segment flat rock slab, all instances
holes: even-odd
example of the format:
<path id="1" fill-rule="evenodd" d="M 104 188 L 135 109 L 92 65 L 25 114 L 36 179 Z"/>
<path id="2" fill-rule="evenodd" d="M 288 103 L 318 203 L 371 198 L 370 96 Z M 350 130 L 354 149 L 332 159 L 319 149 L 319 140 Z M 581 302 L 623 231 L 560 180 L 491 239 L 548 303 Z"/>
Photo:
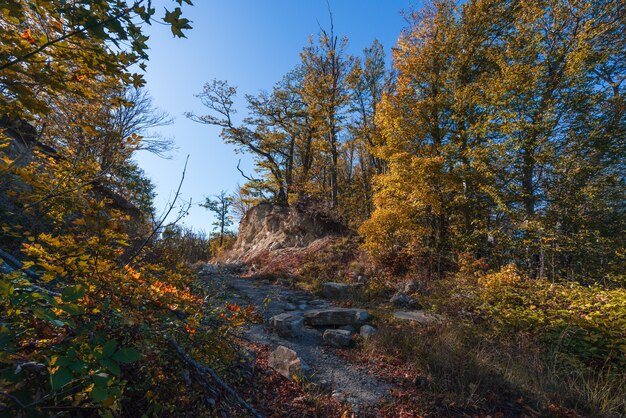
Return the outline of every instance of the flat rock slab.
<path id="1" fill-rule="evenodd" d="M 321 285 L 322 294 L 327 298 L 332 299 L 344 299 L 349 297 L 353 292 L 355 288 L 359 286 L 359 284 L 351 284 L 331 282 L 326 282 Z"/>
<path id="2" fill-rule="evenodd" d="M 283 337 L 296 337 L 302 334 L 302 331 L 304 319 L 301 314 L 293 313 L 284 313 L 274 316 L 270 320 L 270 324 L 277 334 Z"/>
<path id="3" fill-rule="evenodd" d="M 304 322 L 313 326 L 331 326 L 354 325 L 360 325 L 366 321 L 369 317 L 368 311 L 362 309 L 334 307 L 332 308 L 311 310 L 304 312 Z"/>
<path id="4" fill-rule="evenodd" d="M 339 348 L 345 347 L 349 347 L 352 342 L 352 334 L 349 330 L 335 329 L 326 329 L 323 335 L 323 339 L 325 343 L 331 346 Z"/>
<path id="5" fill-rule="evenodd" d="M 443 319 L 440 315 L 429 313 L 422 310 L 416 311 L 395 311 L 393 315 L 396 319 L 406 320 L 419 323 L 424 325 L 429 324 L 441 322 Z"/>

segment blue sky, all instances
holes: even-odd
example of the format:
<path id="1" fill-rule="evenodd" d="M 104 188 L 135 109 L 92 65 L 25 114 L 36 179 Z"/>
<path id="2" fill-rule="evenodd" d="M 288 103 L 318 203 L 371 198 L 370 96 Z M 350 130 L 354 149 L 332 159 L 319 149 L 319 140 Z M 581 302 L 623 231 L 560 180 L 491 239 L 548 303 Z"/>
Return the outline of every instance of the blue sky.
<path id="1" fill-rule="evenodd" d="M 216 194 L 221 190 L 234 191 L 243 180 L 236 167 L 240 157 L 244 171 L 250 172 L 254 169 L 249 158 L 236 154 L 231 146 L 223 144 L 219 137 L 219 129 L 195 123 L 185 118 L 182 113 L 190 110 L 203 115 L 204 109 L 194 95 L 200 91 L 204 83 L 215 78 L 225 80 L 238 87 L 240 100 L 245 94 L 255 94 L 262 90 L 267 90 L 299 62 L 299 53 L 308 43 L 310 35 L 317 35 L 320 26 L 329 28 L 328 6 L 325 0 L 194 0 L 194 7 L 183 7 L 184 15 L 192 21 L 193 30 L 187 32 L 187 39 L 174 39 L 167 27 L 156 24 L 148 28 L 150 51 L 150 58 L 146 75 L 147 87 L 157 106 L 171 114 L 175 119 L 174 124 L 160 129 L 160 133 L 174 138 L 177 149 L 169 161 L 144 153 L 137 156 L 137 161 L 156 185 L 158 211 L 162 209 L 173 194 L 178 184 L 186 156 L 190 156 L 182 194 L 185 199 L 193 199 L 194 205 L 183 223 L 196 229 L 211 230 L 212 215 L 196 204 L 204 200 L 204 196 Z M 389 56 L 405 23 L 400 12 L 417 3 L 406 0 L 329 0 L 336 34 L 349 39 L 348 53 L 358 54 L 376 38 L 383 44 Z M 166 4 L 171 8 L 175 3 L 170 0 L 154 2 L 158 12 Z M 245 115 L 245 102 L 241 99 L 238 104 L 239 116 Z"/>

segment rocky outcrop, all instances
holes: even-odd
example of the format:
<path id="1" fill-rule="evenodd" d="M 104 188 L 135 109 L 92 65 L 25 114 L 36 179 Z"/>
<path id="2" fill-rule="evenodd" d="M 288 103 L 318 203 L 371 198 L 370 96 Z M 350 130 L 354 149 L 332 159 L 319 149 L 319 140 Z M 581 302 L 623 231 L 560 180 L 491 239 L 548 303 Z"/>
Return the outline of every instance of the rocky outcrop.
<path id="1" fill-rule="evenodd" d="M 275 254 L 285 250 L 306 248 L 318 240 L 331 236 L 338 236 L 347 232 L 345 227 L 320 211 L 312 209 L 311 205 L 298 204 L 288 207 L 266 203 L 262 203 L 249 210 L 240 222 L 237 240 L 226 257 L 227 262 L 241 261 L 249 264 L 260 263 L 267 260 L 268 254 Z"/>

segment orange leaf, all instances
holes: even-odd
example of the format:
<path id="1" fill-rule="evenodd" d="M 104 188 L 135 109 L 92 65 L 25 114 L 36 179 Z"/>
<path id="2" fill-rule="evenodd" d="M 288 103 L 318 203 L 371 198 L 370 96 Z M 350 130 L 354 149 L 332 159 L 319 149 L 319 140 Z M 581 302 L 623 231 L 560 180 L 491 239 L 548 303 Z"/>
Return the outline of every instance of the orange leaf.
<path id="1" fill-rule="evenodd" d="M 32 35 L 30 28 L 29 28 L 24 31 L 25 32 L 20 33 L 20 38 L 25 40 L 29 42 L 31 44 L 36 44 L 36 40 Z"/>

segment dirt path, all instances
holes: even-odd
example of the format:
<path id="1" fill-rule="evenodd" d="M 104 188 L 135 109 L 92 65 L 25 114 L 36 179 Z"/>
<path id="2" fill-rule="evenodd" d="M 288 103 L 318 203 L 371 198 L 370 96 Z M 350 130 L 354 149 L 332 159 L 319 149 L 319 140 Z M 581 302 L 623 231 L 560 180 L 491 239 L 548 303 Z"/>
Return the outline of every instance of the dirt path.
<path id="1" fill-rule="evenodd" d="M 295 351 L 299 356 L 312 369 L 312 380 L 320 385 L 328 388 L 339 401 L 348 403 L 356 410 L 373 406 L 386 399 L 391 387 L 388 383 L 368 373 L 367 369 L 355 365 L 336 355 L 334 349 L 322 345 L 322 331 L 305 326 L 303 335 L 292 338 L 283 338 L 272 332 L 266 324 L 248 326 L 243 334 L 252 341 L 267 345 L 273 350 L 281 344 Z M 226 291 L 231 302 L 254 305 L 267 323 L 272 316 L 285 312 L 303 312 L 310 309 L 316 309 L 334 306 L 331 302 L 319 299 L 308 293 L 271 284 L 270 281 L 247 279 L 231 275 L 214 274 L 210 276 L 213 283 Z"/>

